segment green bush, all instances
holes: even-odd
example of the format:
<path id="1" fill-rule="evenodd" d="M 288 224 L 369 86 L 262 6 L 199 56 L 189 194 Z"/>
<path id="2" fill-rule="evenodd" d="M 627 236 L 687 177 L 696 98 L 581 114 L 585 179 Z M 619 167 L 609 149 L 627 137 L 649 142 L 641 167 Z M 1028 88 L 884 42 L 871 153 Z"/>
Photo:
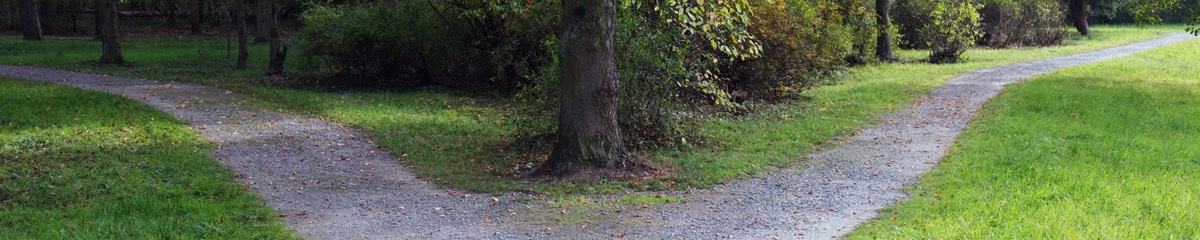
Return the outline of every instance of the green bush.
<path id="1" fill-rule="evenodd" d="M 931 52 L 928 60 L 933 63 L 950 63 L 959 61 L 961 55 L 968 47 L 972 46 L 981 35 L 980 16 L 979 11 L 980 5 L 973 3 L 969 0 L 948 0 L 935 3 L 929 14 L 931 20 L 922 31 L 925 37 Z"/>
<path id="2" fill-rule="evenodd" d="M 340 84 L 359 86 L 408 86 L 425 85 L 447 74 L 446 70 L 460 60 L 453 57 L 465 54 L 463 49 L 453 47 L 460 44 L 461 37 L 457 32 L 434 20 L 433 12 L 410 9 L 395 12 L 369 5 L 354 5 L 350 6 L 317 6 L 304 13 L 302 20 L 305 25 L 299 35 L 299 47 L 302 53 L 301 65 L 316 72 L 333 74 Z"/>
<path id="3" fill-rule="evenodd" d="M 1057 45 L 1061 43 L 1068 33 L 1065 28 L 1064 13 L 1063 7 L 1058 0 L 987 0 L 980 11 L 983 20 L 984 36 L 979 43 L 992 47 L 1041 46 Z"/>
<path id="4" fill-rule="evenodd" d="M 511 91 L 548 61 L 549 57 L 543 43 L 553 36 L 557 22 L 558 6 L 546 1 L 529 2 L 518 0 L 452 0 L 448 1 L 401 1 L 396 11 L 384 10 L 375 3 L 363 5 L 315 6 L 302 15 L 305 26 L 300 32 L 301 64 L 313 72 L 329 75 L 334 84 L 379 87 L 407 87 L 427 85 L 437 85 L 460 89 Z"/>
<path id="5" fill-rule="evenodd" d="M 934 7 L 936 1 L 930 0 L 902 0 L 900 1 L 895 1 L 892 11 L 893 15 L 893 23 L 898 30 L 900 35 L 897 42 L 898 46 L 905 49 L 924 49 L 928 48 L 929 39 L 923 31 L 932 20 L 930 13 Z"/>
<path id="6" fill-rule="evenodd" d="M 832 72 L 847 65 L 846 59 L 855 58 L 859 52 L 856 46 L 854 27 L 842 25 L 844 18 L 840 6 L 827 1 L 795 1 L 788 3 L 781 1 L 756 1 L 750 5 L 754 13 L 751 31 L 763 44 L 764 52 L 760 58 L 747 60 L 738 64 L 737 75 L 726 87 L 742 100 L 759 100 L 780 98 L 813 87 Z"/>

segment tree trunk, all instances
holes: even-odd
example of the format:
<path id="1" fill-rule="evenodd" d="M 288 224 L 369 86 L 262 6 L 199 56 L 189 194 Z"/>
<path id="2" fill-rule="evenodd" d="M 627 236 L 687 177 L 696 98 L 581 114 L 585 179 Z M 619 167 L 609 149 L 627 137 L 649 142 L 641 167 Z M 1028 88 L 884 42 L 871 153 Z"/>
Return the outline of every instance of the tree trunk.
<path id="1" fill-rule="evenodd" d="M 882 61 L 892 61 L 894 58 L 892 47 L 890 16 L 890 0 L 876 0 L 877 25 L 879 30 L 878 34 L 876 52 L 877 57 Z"/>
<path id="2" fill-rule="evenodd" d="M 630 158 L 621 136 L 616 116 L 618 78 L 614 61 L 613 41 L 615 5 L 613 0 L 567 0 L 562 2 L 562 29 L 560 45 L 560 96 L 559 124 L 557 132 L 557 142 L 548 160 L 533 172 L 535 176 L 549 175 L 562 176 L 569 175 L 581 170 L 595 168 L 615 168 L 628 167 Z"/>
<path id="3" fill-rule="evenodd" d="M 189 19 L 191 34 L 194 35 L 200 35 L 203 33 L 202 28 L 202 16 L 203 4 L 201 0 L 191 0 L 190 9 Z"/>
<path id="4" fill-rule="evenodd" d="M 274 20 L 273 9 L 273 1 L 269 0 L 259 0 L 257 4 L 255 42 L 262 42 L 267 41 L 270 34 L 271 24 Z"/>
<path id="5" fill-rule="evenodd" d="M 164 17 L 166 22 L 166 24 L 168 29 L 174 29 L 177 27 L 176 16 L 176 7 L 175 0 L 168 0 L 163 2 L 166 9 L 166 13 Z"/>
<path id="6" fill-rule="evenodd" d="M 287 51 L 287 47 L 283 46 L 282 45 L 280 37 L 280 30 L 276 27 L 272 29 L 268 42 L 269 42 L 269 52 L 270 56 L 268 66 L 267 75 L 274 76 L 282 75 L 284 72 L 284 60 L 286 59 Z"/>
<path id="7" fill-rule="evenodd" d="M 237 69 L 247 69 L 248 51 L 248 42 L 246 18 L 246 6 L 242 0 L 234 0 L 235 16 L 235 20 L 237 25 L 238 45 Z"/>
<path id="8" fill-rule="evenodd" d="M 1080 34 L 1086 36 L 1090 35 L 1090 29 L 1088 23 L 1088 15 L 1086 9 L 1087 9 L 1085 0 L 1070 0 L 1069 7 L 1070 12 L 1072 21 L 1076 28 Z"/>
<path id="9" fill-rule="evenodd" d="M 386 9 L 395 11 L 398 7 L 397 0 L 382 0 L 383 2 L 382 6 Z"/>
<path id="10" fill-rule="evenodd" d="M 34 0 L 20 0 L 19 11 L 24 40 L 42 40 L 42 34 L 39 22 L 37 8 Z"/>
<path id="11" fill-rule="evenodd" d="M 102 44 L 101 55 L 99 63 L 104 64 L 115 64 L 120 65 L 125 63 L 120 51 L 118 43 L 118 17 L 116 0 L 96 0 L 97 5 L 96 12 L 97 19 L 96 20 L 99 30 L 98 37 Z"/>

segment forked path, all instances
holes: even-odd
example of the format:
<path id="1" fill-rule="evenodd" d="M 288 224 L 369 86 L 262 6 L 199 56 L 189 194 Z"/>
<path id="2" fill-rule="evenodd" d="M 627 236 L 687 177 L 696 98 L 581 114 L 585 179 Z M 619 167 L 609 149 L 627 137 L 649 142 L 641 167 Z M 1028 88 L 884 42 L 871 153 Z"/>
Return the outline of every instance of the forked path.
<path id="1" fill-rule="evenodd" d="M 406 167 L 355 129 L 312 117 L 244 107 L 240 103 L 248 98 L 222 89 L 185 83 L 172 83 L 80 73 L 25 66 L 0 65 L 0 75 L 57 83 L 123 95 L 146 103 L 191 123 L 190 127 L 217 145 L 215 158 L 238 174 L 237 180 L 255 191 L 270 205 L 286 216 L 286 224 L 301 236 L 310 239 L 442 239 L 611 238 L 615 233 L 638 239 L 785 238 L 839 238 L 859 224 L 875 217 L 877 210 L 892 205 L 906 196 L 901 188 L 914 182 L 917 176 L 933 168 L 984 102 L 1001 92 L 1004 86 L 1042 73 L 1123 56 L 1191 39 L 1189 34 L 1171 34 L 1155 40 L 1074 55 L 996 67 L 964 74 L 931 91 L 903 112 L 886 116 L 883 124 L 864 129 L 837 148 L 810 154 L 811 168 L 778 171 L 758 179 L 735 182 L 681 196 L 691 202 L 657 207 L 608 210 L 588 223 L 560 225 L 537 210 L 540 206 L 517 203 L 508 198 L 479 194 L 452 194 L 416 177 Z"/>

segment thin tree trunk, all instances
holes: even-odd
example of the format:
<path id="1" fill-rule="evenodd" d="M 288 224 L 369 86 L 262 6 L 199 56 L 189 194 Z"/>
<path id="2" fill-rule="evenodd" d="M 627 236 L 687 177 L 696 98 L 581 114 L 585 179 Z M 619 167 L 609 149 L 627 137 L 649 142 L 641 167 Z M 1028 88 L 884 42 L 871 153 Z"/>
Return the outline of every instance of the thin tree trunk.
<path id="1" fill-rule="evenodd" d="M 23 34 L 23 38 L 26 40 L 42 40 L 42 31 L 39 23 L 37 7 L 34 0 L 20 0 L 19 12 L 20 16 Z"/>
<path id="2" fill-rule="evenodd" d="M 549 159 L 536 170 L 533 175 L 569 175 L 581 170 L 595 168 L 615 168 L 628 167 L 630 158 L 621 136 L 616 116 L 618 78 L 614 61 L 613 41 L 615 5 L 614 0 L 567 0 L 562 3 L 563 24 L 560 45 L 560 96 L 559 124 L 556 143 Z"/>
<path id="3" fill-rule="evenodd" d="M 878 34 L 876 52 L 877 57 L 882 61 L 892 61 L 894 58 L 892 47 L 890 15 L 890 0 L 876 0 L 877 25 L 879 30 Z"/>
<path id="4" fill-rule="evenodd" d="M 267 75 L 272 76 L 276 76 L 284 74 L 284 63 L 287 53 L 287 47 L 283 46 L 282 45 L 280 37 L 280 31 L 277 26 L 272 29 L 268 42 L 270 50 L 269 52 L 270 56 L 268 66 Z"/>
<path id="5" fill-rule="evenodd" d="M 96 12 L 97 17 L 96 21 L 99 28 L 99 32 L 98 37 L 102 44 L 101 55 L 99 63 L 104 64 L 115 64 L 120 65 L 125 63 L 119 47 L 118 32 L 118 17 L 116 0 L 96 0 L 97 5 Z"/>
<path id="6" fill-rule="evenodd" d="M 273 22 L 274 17 L 273 12 L 273 1 L 269 0 L 259 0 L 257 3 L 256 23 L 255 42 L 263 42 L 267 41 L 270 34 L 271 27 L 269 23 Z"/>
<path id="7" fill-rule="evenodd" d="M 234 2 L 235 13 L 235 20 L 237 25 L 238 45 L 237 69 L 247 69 L 248 53 L 248 42 L 246 18 L 246 4 L 241 0 L 235 0 Z"/>
<path id="8" fill-rule="evenodd" d="M 177 27 L 176 3 L 177 0 L 165 0 L 164 3 L 166 10 L 165 18 L 166 24 L 168 29 L 176 29 Z"/>
<path id="9" fill-rule="evenodd" d="M 272 16 L 265 23 L 269 30 L 268 42 L 269 44 L 269 57 L 267 75 L 272 76 L 282 75 L 284 72 L 284 60 L 286 59 L 287 49 L 286 47 L 282 46 L 281 37 L 281 31 L 278 27 L 274 17 Z M 274 4 L 273 0 L 264 0 L 267 6 L 271 6 L 268 12 L 274 13 Z"/>
<path id="10" fill-rule="evenodd" d="M 1078 32 L 1082 35 L 1086 36 L 1090 35 L 1090 29 L 1088 23 L 1088 15 L 1086 9 L 1087 9 L 1085 0 L 1070 0 L 1069 7 L 1070 12 L 1072 21 Z"/>
<path id="11" fill-rule="evenodd" d="M 397 1 L 398 0 L 382 0 L 382 4 L 385 9 L 392 10 L 396 10 L 398 6 Z"/>
<path id="12" fill-rule="evenodd" d="M 190 7 L 190 13 L 189 17 L 190 29 L 192 35 L 200 35 L 203 33 L 202 24 L 202 14 L 203 4 L 201 0 L 191 0 Z"/>

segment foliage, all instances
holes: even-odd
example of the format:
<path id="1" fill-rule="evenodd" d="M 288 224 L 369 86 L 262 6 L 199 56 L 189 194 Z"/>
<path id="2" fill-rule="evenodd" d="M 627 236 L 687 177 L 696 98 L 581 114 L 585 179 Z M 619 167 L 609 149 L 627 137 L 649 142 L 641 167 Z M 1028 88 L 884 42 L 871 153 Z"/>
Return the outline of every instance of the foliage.
<path id="1" fill-rule="evenodd" d="M 934 7 L 935 0 L 904 0 L 902 1 L 896 1 L 893 7 L 893 22 L 900 34 L 897 43 L 902 49 L 921 49 L 928 48 L 929 39 L 923 31 L 926 27 L 932 21 L 930 13 Z"/>
<path id="2" fill-rule="evenodd" d="M 1140 24 L 1155 23 L 1163 23 L 1165 15 L 1174 22 L 1187 22 L 1189 26 L 1186 30 L 1195 35 L 1200 35 L 1200 1 L 1194 0 L 1135 0 L 1129 7 L 1133 10 L 1135 21 Z"/>
<path id="3" fill-rule="evenodd" d="M 1059 44 L 1065 38 L 1068 33 L 1064 28 L 1064 8 L 1058 0 L 986 0 L 980 10 L 984 34 L 980 43 L 988 46 L 996 47 L 1033 46 L 1047 46 Z"/>
<path id="4" fill-rule="evenodd" d="M 977 11 L 981 6 L 968 0 L 937 1 L 930 13 L 931 21 L 922 32 L 926 35 L 927 44 L 931 52 L 928 60 L 933 63 L 950 63 L 959 61 L 962 53 L 976 41 L 982 34 L 980 30 L 980 15 Z"/>
<path id="5" fill-rule="evenodd" d="M 748 60 L 738 66 L 737 77 L 728 87 L 744 99 L 776 99 L 813 87 L 832 72 L 846 65 L 846 59 L 855 54 L 854 49 L 853 32 L 851 27 L 842 24 L 844 17 L 839 11 L 839 6 L 827 1 L 796 1 L 789 3 L 782 1 L 756 1 L 751 7 L 755 13 L 750 31 L 764 44 L 764 53 L 761 58 Z"/>
<path id="6" fill-rule="evenodd" d="M 303 15 L 305 26 L 300 33 L 300 47 L 303 53 L 302 64 L 321 73 L 333 74 L 333 78 L 355 86 L 409 87 L 427 85 L 438 85 L 462 89 L 504 91 L 514 90 L 519 82 L 548 59 L 542 42 L 553 35 L 557 13 L 547 1 L 527 5 L 525 1 L 511 0 L 503 1 L 458 0 L 454 1 L 401 1 L 397 11 L 386 10 L 374 4 L 362 5 L 315 6 Z"/>
<path id="7" fill-rule="evenodd" d="M 315 6 L 303 15 L 303 21 L 306 27 L 300 32 L 299 47 L 302 53 L 301 64 L 306 68 L 335 74 L 335 78 L 355 86 L 411 86 L 424 85 L 428 81 L 444 80 L 451 69 L 457 69 L 457 58 L 467 54 L 463 48 L 459 48 L 461 37 L 457 31 L 453 31 L 437 20 L 432 11 L 417 11 L 411 6 L 400 7 L 406 12 L 393 12 L 375 6 L 361 5 L 343 6 Z"/>

